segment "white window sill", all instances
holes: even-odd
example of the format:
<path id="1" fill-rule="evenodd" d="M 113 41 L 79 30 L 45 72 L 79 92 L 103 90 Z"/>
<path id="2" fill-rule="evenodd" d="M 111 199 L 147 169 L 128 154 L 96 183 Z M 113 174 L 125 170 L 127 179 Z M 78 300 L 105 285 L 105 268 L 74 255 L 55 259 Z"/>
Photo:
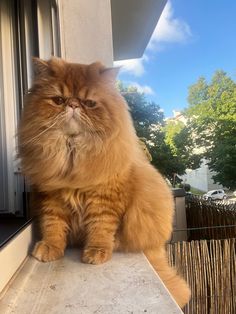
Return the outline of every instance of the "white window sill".
<path id="1" fill-rule="evenodd" d="M 26 226 L 19 232 L 0 249 L 0 293 L 8 283 L 15 274 L 28 255 L 33 242 L 32 229 L 32 222 Z"/>
<path id="2" fill-rule="evenodd" d="M 26 314 L 31 313 L 37 314 L 58 313 L 78 313 L 82 314 L 99 313 L 106 314 L 135 313 L 172 314 L 183 313 L 171 297 L 160 279 L 154 271 L 143 254 L 130 254 L 114 253 L 112 260 L 104 264 L 96 266 L 80 263 L 80 252 L 76 249 L 67 249 L 65 257 L 57 261 L 49 263 L 41 263 L 31 257 L 28 258 L 1 296 L 0 309 L 0 313 L 22 313 Z M 11 261 L 18 250 L 21 251 L 22 247 L 18 246 L 11 253 Z M 7 266 L 1 262 L 1 271 Z"/>

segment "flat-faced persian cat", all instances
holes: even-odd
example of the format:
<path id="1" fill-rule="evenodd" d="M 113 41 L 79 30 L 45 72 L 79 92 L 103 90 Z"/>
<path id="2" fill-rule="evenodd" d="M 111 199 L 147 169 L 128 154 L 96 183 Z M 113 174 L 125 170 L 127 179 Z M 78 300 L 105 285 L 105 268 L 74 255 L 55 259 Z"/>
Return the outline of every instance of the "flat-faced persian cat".
<path id="1" fill-rule="evenodd" d="M 136 252 L 143 251 L 181 308 L 188 302 L 190 295 L 189 288 L 183 279 L 177 275 L 175 270 L 169 267 L 164 246 L 171 234 L 174 203 L 170 191 L 161 175 L 150 165 L 138 141 L 131 119 L 127 104 L 115 87 L 117 68 L 106 68 L 98 62 L 88 65 L 69 63 L 61 59 L 54 58 L 48 61 L 34 59 L 36 76 L 32 87 L 26 99 L 19 130 L 19 155 L 21 159 L 23 173 L 27 176 L 30 182 L 42 196 L 39 212 L 42 239 L 35 246 L 32 255 L 42 262 L 53 261 L 63 256 L 67 243 L 79 243 L 82 247 L 82 262 L 93 264 L 103 263 L 111 258 L 113 250 Z"/>

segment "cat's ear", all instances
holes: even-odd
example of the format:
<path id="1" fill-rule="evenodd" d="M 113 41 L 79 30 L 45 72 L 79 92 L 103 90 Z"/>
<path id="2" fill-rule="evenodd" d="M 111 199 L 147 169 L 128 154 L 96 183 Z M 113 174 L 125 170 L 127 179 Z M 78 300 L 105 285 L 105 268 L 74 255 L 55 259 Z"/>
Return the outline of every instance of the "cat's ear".
<path id="1" fill-rule="evenodd" d="M 63 59 L 56 57 L 52 57 L 48 62 L 48 64 L 53 75 L 54 74 L 59 74 L 59 76 L 64 69 L 65 67 L 65 61 Z"/>
<path id="2" fill-rule="evenodd" d="M 103 79 L 109 82 L 114 83 L 116 82 L 116 79 L 118 75 L 119 71 L 121 67 L 112 67 L 110 68 L 104 68 L 100 70 L 100 74 L 102 78 Z"/>
<path id="3" fill-rule="evenodd" d="M 39 58 L 33 58 L 34 72 L 37 78 L 38 77 L 45 77 L 51 75 L 59 75 L 63 72 L 65 63 L 63 59 L 55 57 L 53 57 L 47 61 L 43 60 Z"/>
<path id="4" fill-rule="evenodd" d="M 34 68 L 34 72 L 36 77 L 39 76 L 47 75 L 49 71 L 49 67 L 48 62 L 43 60 L 39 58 L 33 57 L 32 59 Z"/>

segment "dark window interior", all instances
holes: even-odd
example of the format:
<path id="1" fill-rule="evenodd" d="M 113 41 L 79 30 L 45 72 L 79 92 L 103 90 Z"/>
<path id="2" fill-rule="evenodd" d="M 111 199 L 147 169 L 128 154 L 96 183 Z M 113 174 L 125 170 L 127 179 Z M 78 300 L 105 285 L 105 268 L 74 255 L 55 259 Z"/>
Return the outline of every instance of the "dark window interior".
<path id="1" fill-rule="evenodd" d="M 9 24 L 3 25 L 0 34 L 0 59 L 1 57 L 1 50 L 4 44 L 3 39 L 1 36 L 7 27 L 11 28 L 13 46 L 12 59 L 10 62 L 14 62 L 15 73 L 14 80 L 17 87 L 14 91 L 16 100 L 15 108 L 18 121 L 23 105 L 23 98 L 31 84 L 33 75 L 32 64 L 32 57 L 36 57 L 40 55 L 40 44 L 47 53 L 41 56 L 43 58 L 48 58 L 52 55 L 60 56 L 57 7 L 54 1 L 38 0 L 1 0 L 0 6 L 0 10 L 9 9 L 10 15 L 10 19 Z M 25 184 L 25 180 L 20 174 L 20 169 L 13 171 L 17 180 L 19 180 L 21 188 L 19 200 L 17 204 L 21 203 L 18 210 L 12 210 L 9 206 L 9 202 L 4 201 L 4 196 L 6 200 L 7 193 L 3 191 L 0 195 L 0 247 L 6 244 L 9 239 L 10 239 L 26 225 L 30 222 L 28 195 L 30 195 L 30 188 Z M 4 180 L 6 183 L 7 177 L 7 173 L 3 169 L 0 173 L 0 190 L 4 185 Z M 49 47 L 44 43 L 42 43 L 44 33 L 53 39 Z M 4 148 L 0 146 L 0 162 L 4 155 Z M 44 21 L 43 28 L 38 21 L 38 14 L 40 14 L 40 19 Z M 44 11 L 47 19 L 44 20 Z M 38 35 L 41 31 L 41 37 Z M 3 100 L 3 107 L 5 105 Z"/>

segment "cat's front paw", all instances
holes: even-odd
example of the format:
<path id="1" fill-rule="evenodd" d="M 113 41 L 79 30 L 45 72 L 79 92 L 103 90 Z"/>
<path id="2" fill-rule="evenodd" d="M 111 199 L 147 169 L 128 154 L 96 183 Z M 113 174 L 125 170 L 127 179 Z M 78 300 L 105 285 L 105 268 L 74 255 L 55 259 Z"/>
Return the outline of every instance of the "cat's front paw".
<path id="1" fill-rule="evenodd" d="M 60 258 L 64 255 L 64 250 L 57 248 L 49 244 L 44 241 L 40 241 L 36 243 L 33 251 L 32 254 L 37 260 L 44 262 L 48 262 L 56 260 Z"/>
<path id="2" fill-rule="evenodd" d="M 82 253 L 82 262 L 90 264 L 95 264 L 93 265 L 101 264 L 107 261 L 111 258 L 112 254 L 112 249 L 98 248 L 90 247 L 92 248 L 85 248 Z"/>

